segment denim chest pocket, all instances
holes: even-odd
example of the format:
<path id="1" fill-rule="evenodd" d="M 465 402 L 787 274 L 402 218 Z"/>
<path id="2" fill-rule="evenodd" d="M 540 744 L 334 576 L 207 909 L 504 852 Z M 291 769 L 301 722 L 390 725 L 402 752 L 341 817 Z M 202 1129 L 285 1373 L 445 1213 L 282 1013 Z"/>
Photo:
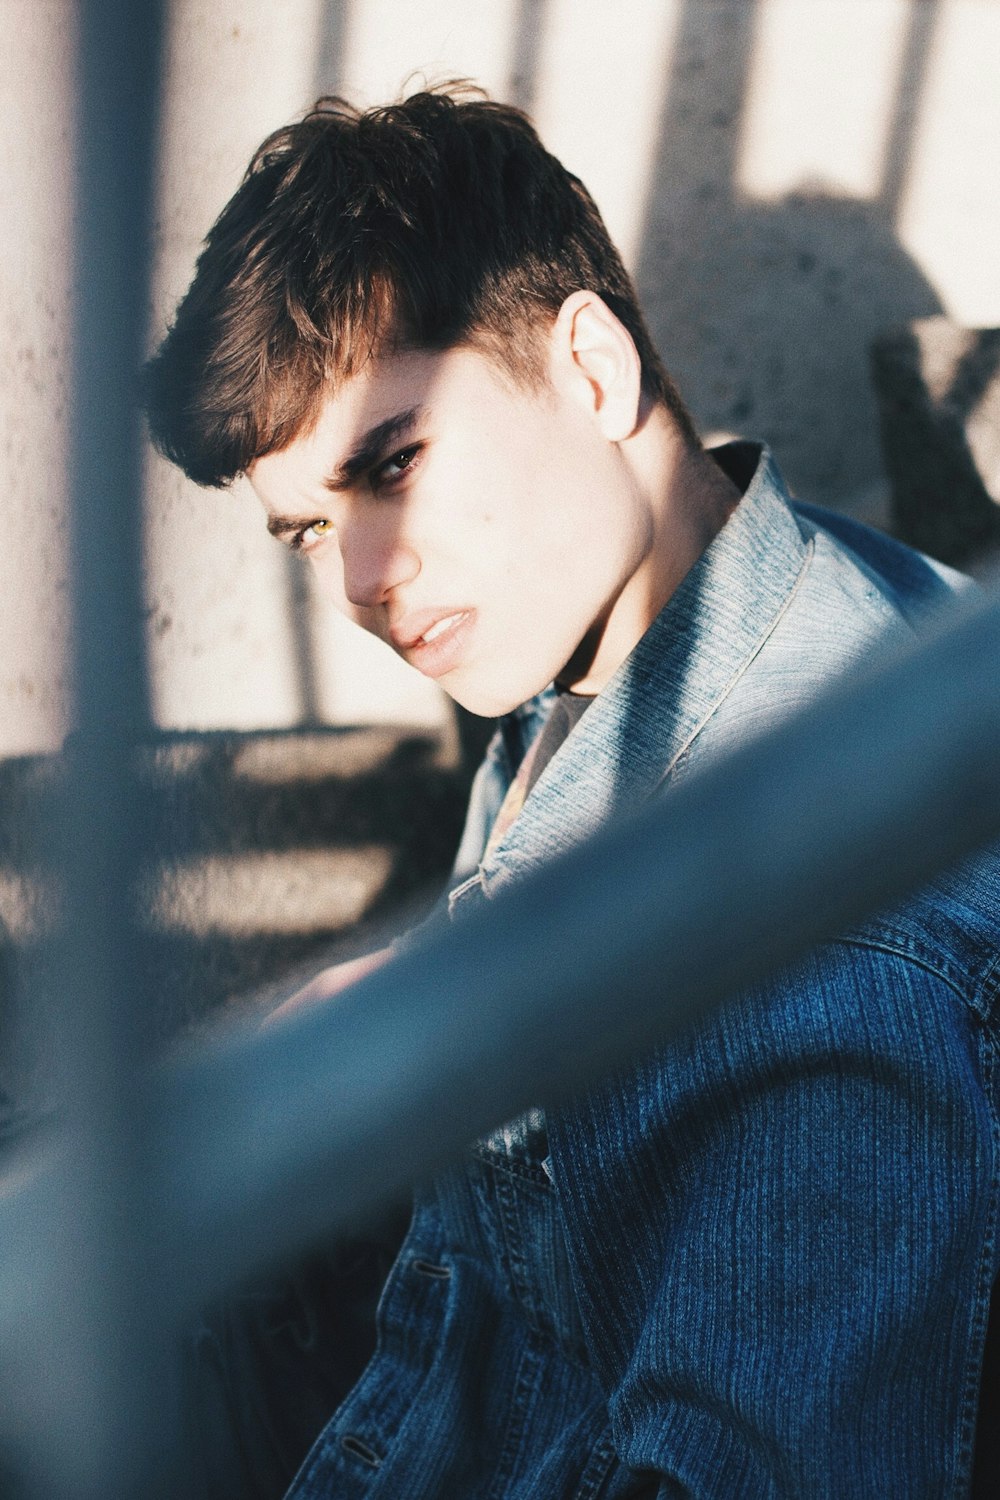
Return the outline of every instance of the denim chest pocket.
<path id="1" fill-rule="evenodd" d="M 544 1136 L 536 1132 L 528 1149 L 523 1135 L 511 1139 L 511 1126 L 476 1144 L 468 1170 L 480 1225 L 496 1268 L 532 1330 L 556 1344 L 563 1355 L 581 1366 L 589 1367 L 584 1331 L 571 1274 L 562 1217 L 554 1185 L 552 1166 Z"/>

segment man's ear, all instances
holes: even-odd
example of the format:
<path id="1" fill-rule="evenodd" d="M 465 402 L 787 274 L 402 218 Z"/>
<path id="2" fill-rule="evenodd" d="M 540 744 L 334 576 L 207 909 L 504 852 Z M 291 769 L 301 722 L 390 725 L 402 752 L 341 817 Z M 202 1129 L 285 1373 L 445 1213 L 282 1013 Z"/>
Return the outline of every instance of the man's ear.
<path id="1" fill-rule="evenodd" d="M 588 407 L 608 441 L 619 442 L 633 434 L 639 422 L 642 372 L 638 353 L 631 335 L 599 295 L 587 290 L 573 292 L 562 304 L 553 327 L 550 347 L 554 382 Z"/>

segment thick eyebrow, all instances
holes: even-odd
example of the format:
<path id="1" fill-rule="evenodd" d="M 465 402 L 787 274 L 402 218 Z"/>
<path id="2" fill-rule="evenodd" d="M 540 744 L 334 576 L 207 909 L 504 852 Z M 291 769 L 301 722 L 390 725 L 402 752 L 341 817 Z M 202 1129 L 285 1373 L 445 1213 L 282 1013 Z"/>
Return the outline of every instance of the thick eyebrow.
<path id="1" fill-rule="evenodd" d="M 410 436 L 426 414 L 424 408 L 417 406 L 399 413 L 369 429 L 352 450 L 324 479 L 324 487 L 332 492 L 350 488 L 363 473 L 387 456 L 387 452 Z"/>
<path id="2" fill-rule="evenodd" d="M 298 531 L 309 524 L 316 517 L 305 517 L 297 518 L 272 514 L 267 517 L 266 526 L 269 533 L 280 540 L 290 534 Z"/>

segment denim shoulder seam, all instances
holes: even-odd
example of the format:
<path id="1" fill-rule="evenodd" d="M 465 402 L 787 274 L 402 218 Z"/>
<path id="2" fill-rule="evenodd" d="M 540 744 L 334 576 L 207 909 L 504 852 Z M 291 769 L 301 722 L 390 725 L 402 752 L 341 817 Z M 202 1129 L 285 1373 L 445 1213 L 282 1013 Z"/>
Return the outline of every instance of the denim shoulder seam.
<path id="1" fill-rule="evenodd" d="M 944 982 L 967 1007 L 971 1009 L 983 1020 L 987 1020 L 1000 980 L 1000 954 L 992 961 L 983 974 L 977 974 L 916 942 L 909 934 L 887 932 L 878 936 L 869 936 L 859 933 L 843 934 L 833 941 L 836 945 L 863 948 L 887 953 L 922 968 Z"/>

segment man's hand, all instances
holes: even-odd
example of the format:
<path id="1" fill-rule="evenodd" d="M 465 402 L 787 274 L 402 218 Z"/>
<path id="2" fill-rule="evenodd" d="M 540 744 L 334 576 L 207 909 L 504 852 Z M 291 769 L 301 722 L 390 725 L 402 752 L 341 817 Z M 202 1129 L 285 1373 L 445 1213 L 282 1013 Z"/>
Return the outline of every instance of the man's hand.
<path id="1" fill-rule="evenodd" d="M 329 1000 L 385 963 L 391 956 L 393 949 L 386 947 L 360 957 L 337 964 L 319 971 L 314 978 L 291 996 L 265 1018 L 261 1025 L 268 1027 L 282 1021 L 292 1014 Z"/>

